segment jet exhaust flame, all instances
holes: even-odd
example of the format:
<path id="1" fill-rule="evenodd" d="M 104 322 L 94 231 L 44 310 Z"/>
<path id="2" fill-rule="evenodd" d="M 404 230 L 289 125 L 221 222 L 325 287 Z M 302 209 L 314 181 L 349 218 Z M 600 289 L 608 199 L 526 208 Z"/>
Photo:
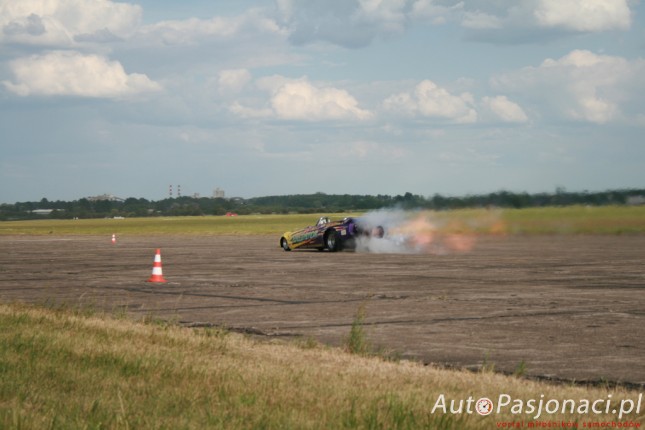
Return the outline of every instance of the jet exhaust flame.
<path id="1" fill-rule="evenodd" d="M 422 211 L 407 211 L 394 209 L 369 212 L 361 217 L 369 226 L 382 226 L 385 230 L 384 238 L 368 237 L 360 237 L 357 241 L 356 252 L 412 254 L 432 254 L 437 255 L 470 252 L 475 248 L 478 236 L 484 234 L 504 234 L 505 228 L 498 211 L 485 211 L 469 213 L 461 213 Z"/>

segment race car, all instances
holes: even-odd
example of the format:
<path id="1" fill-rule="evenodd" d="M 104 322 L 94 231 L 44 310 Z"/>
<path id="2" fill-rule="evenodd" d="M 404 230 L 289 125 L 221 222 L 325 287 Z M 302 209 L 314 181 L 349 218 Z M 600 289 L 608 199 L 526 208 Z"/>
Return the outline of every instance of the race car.
<path id="1" fill-rule="evenodd" d="M 327 250 L 334 252 L 349 248 L 355 248 L 357 239 L 364 236 L 382 238 L 385 232 L 382 226 L 370 226 L 365 221 L 358 218 L 347 217 L 341 220 L 336 221 L 332 221 L 327 217 L 321 217 L 316 224 L 296 231 L 284 233 L 280 240 L 280 246 L 286 251 L 299 248 L 304 248 L 323 250 Z"/>

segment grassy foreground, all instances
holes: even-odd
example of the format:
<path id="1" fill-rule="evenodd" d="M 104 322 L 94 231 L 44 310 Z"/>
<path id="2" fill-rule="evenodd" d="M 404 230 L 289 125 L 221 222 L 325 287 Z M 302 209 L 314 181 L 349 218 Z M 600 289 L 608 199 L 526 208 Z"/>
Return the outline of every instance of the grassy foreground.
<path id="1" fill-rule="evenodd" d="M 0 309 L 0 429 L 91 428 L 168 428 L 177 429 L 226 428 L 294 428 L 462 429 L 497 428 L 501 422 L 540 422 L 564 420 L 577 423 L 618 421 L 615 414 L 543 414 L 534 420 L 535 414 L 511 414 L 510 409 L 485 417 L 475 414 L 430 412 L 442 393 L 448 400 L 487 397 L 495 400 L 502 392 L 516 399 L 593 399 L 607 399 L 610 393 L 615 406 L 622 398 L 637 399 L 638 393 L 619 390 L 548 385 L 490 373 L 477 374 L 436 369 L 409 362 L 388 362 L 378 358 L 360 356 L 306 342 L 296 343 L 258 342 L 244 336 L 215 329 L 190 329 L 151 322 L 139 323 L 108 316 L 87 315 L 79 311 L 46 309 L 4 304 Z M 619 420 L 635 422 L 644 419 L 632 413 Z"/>
<path id="2" fill-rule="evenodd" d="M 446 232 L 488 234 L 645 234 L 645 207 L 610 206 L 594 207 L 571 206 L 563 207 L 494 210 L 480 209 L 470 209 L 438 212 L 426 211 L 421 213 Z M 214 216 L 107 219 L 8 221 L 0 222 L 0 235 L 18 234 L 35 235 L 81 235 L 92 234 L 107 235 L 111 234 L 144 235 L 167 234 L 211 235 L 226 234 L 232 235 L 279 234 L 315 223 L 319 216 L 329 215 L 336 220 L 348 215 L 357 216 L 362 214 L 293 214 L 289 215 L 250 215 L 235 217 Z M 412 218 L 421 212 L 409 211 L 408 216 Z"/>

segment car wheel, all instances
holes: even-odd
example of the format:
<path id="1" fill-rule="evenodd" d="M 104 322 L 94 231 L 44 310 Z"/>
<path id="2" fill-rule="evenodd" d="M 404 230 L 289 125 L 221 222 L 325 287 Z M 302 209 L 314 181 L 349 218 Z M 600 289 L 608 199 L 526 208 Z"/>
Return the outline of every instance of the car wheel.
<path id="1" fill-rule="evenodd" d="M 374 237 L 379 238 L 383 238 L 385 233 L 384 229 L 382 226 L 378 226 L 374 228 L 373 233 L 372 233 Z"/>
<path id="2" fill-rule="evenodd" d="M 330 230 L 326 232 L 324 242 L 325 242 L 325 246 L 329 251 L 334 252 L 338 251 L 340 248 L 340 240 L 338 234 L 336 230 Z"/>
<path id="3" fill-rule="evenodd" d="M 281 245 L 284 251 L 291 251 L 291 249 L 288 244 L 287 240 L 284 238 L 282 238 L 281 241 Z"/>

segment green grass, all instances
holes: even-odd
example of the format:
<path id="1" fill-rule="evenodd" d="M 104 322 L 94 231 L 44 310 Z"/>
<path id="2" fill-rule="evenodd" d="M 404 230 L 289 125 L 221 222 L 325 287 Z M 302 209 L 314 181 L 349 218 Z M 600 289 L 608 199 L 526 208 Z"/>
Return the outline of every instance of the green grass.
<path id="1" fill-rule="evenodd" d="M 472 209 L 436 212 L 428 211 L 422 213 L 445 232 L 485 234 L 645 234 L 645 207 L 611 206 L 594 207 L 572 206 L 522 209 Z M 109 219 L 12 221 L 0 222 L 0 235 L 103 235 L 116 234 L 139 235 L 171 234 L 182 235 L 252 235 L 265 234 L 278 235 L 284 232 L 315 224 L 318 217 L 326 214 L 293 214 L 289 215 L 250 215 L 234 217 L 213 216 L 193 217 L 131 218 L 121 220 Z M 333 214 L 331 219 L 338 219 L 351 214 Z M 418 212 L 410 212 L 410 218 L 417 216 Z"/>
<path id="2" fill-rule="evenodd" d="M 468 233 L 477 234 L 523 234 L 527 235 L 538 234 L 609 234 L 613 235 L 628 234 L 645 234 L 645 206 L 604 206 L 598 207 L 576 206 L 561 207 L 530 208 L 522 209 L 471 209 L 436 212 L 429 215 L 430 219 L 435 221 L 444 232 Z"/>
<path id="3" fill-rule="evenodd" d="M 440 394 L 449 399 L 489 397 L 495 399 L 502 393 L 524 400 L 544 396 L 548 399 L 606 399 L 609 393 L 617 403 L 623 398 L 636 399 L 639 393 L 622 390 L 549 385 L 496 374 L 446 370 L 404 361 L 393 363 L 374 357 L 365 357 L 309 343 L 305 347 L 296 343 L 255 341 L 245 336 L 216 329 L 188 329 L 167 324 L 141 323 L 96 314 L 91 316 L 71 310 L 49 309 L 0 304 L 0 429 L 132 429 L 165 428 L 172 429 L 237 428 L 336 429 L 349 428 L 384 429 L 462 429 L 495 428 L 498 421 L 531 420 L 531 415 L 513 415 L 507 410 L 493 417 L 481 417 L 476 414 L 430 413 Z M 615 415 L 576 415 L 557 413 L 543 416 L 541 420 L 616 421 Z M 643 420 L 633 413 L 622 420 Z"/>
<path id="4" fill-rule="evenodd" d="M 163 217 L 115 219 L 48 220 L 24 221 L 10 221 L 0 222 L 0 235 L 14 234 L 35 235 L 101 235 L 116 234 L 139 235 L 171 234 L 184 235 L 242 235 L 277 234 L 315 224 L 320 215 L 314 214 L 305 215 L 250 215 L 233 217 L 215 216 L 187 217 Z M 335 214 L 334 219 L 341 218 L 348 215 Z"/>
<path id="5" fill-rule="evenodd" d="M 504 210 L 502 215 L 509 233 L 532 234 L 640 234 L 645 233 L 645 206 L 603 206 L 599 207 L 572 206 L 557 208 L 533 208 L 513 210 Z"/>
<path id="6" fill-rule="evenodd" d="M 345 341 L 345 347 L 348 353 L 362 355 L 368 355 L 371 351 L 371 346 L 368 340 L 364 325 L 365 315 L 365 306 L 361 304 L 356 314 L 351 326 L 350 332 Z"/>

